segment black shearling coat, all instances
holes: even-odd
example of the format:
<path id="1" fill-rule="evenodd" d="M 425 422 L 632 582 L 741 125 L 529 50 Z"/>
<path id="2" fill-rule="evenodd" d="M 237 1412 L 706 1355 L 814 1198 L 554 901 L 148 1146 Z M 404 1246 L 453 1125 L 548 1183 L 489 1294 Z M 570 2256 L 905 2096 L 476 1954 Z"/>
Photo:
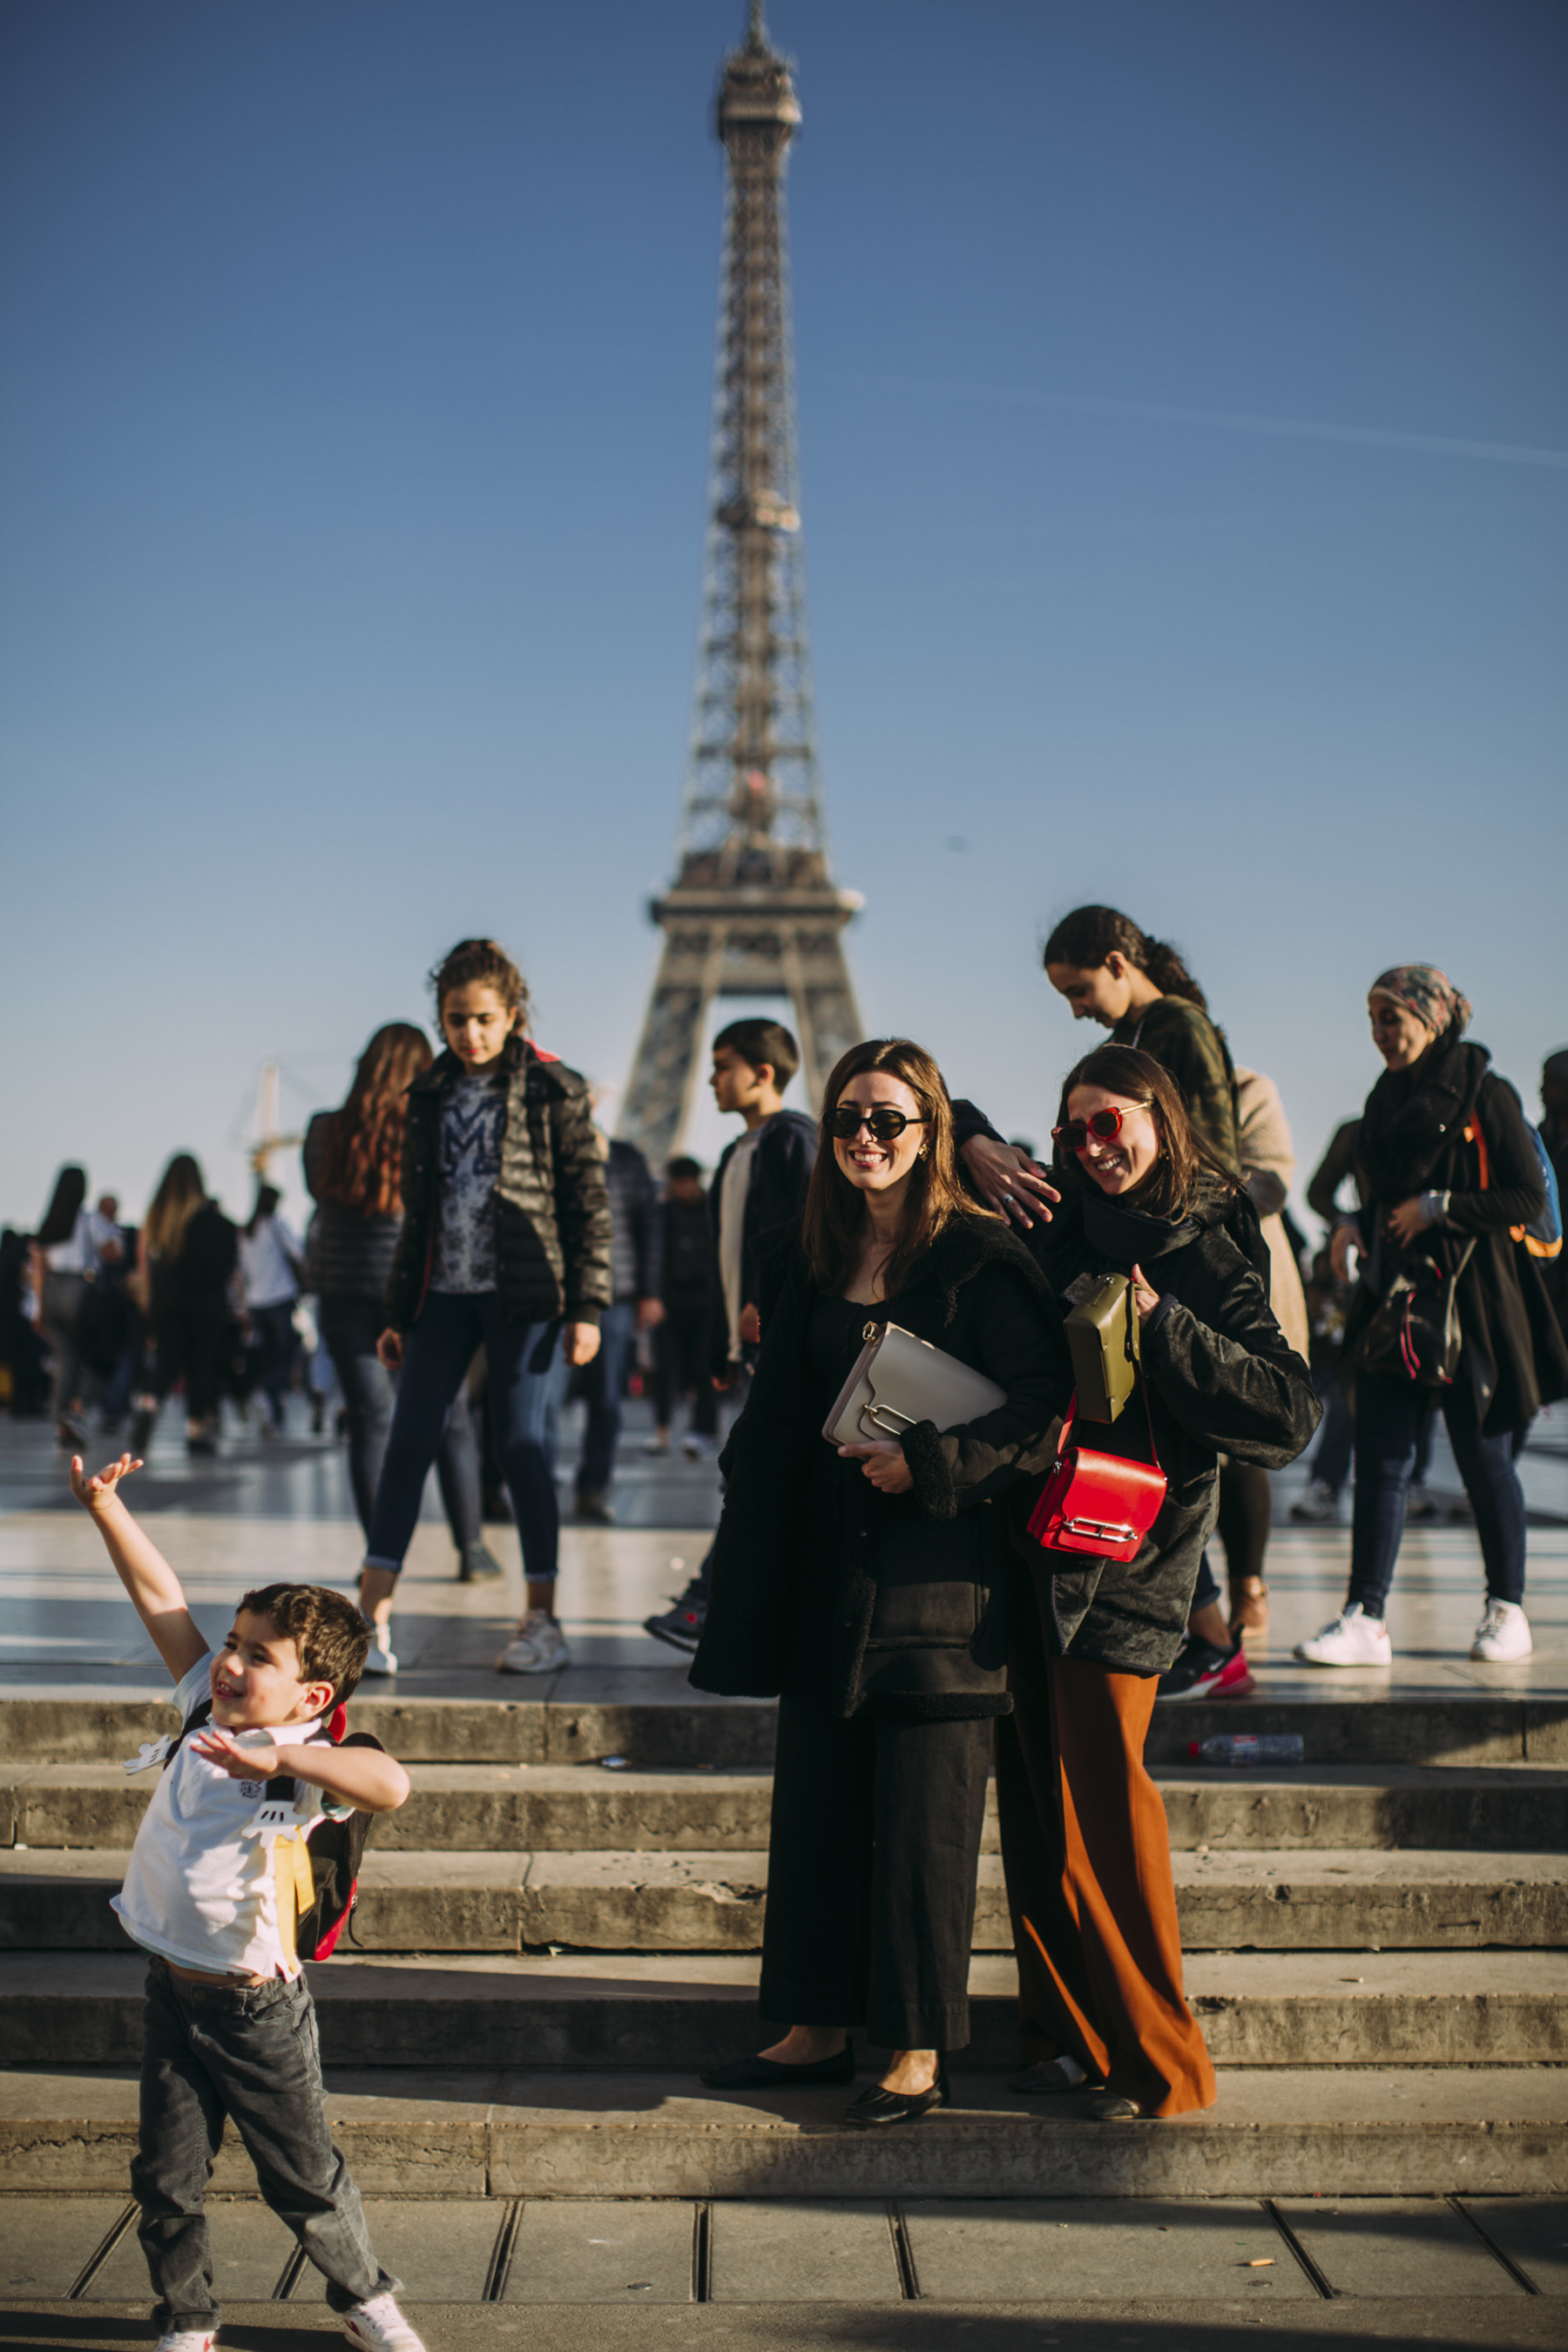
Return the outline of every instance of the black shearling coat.
<path id="1" fill-rule="evenodd" d="M 721 1461 L 728 1486 L 713 1554 L 711 1599 L 689 1678 L 696 1688 L 731 1695 L 777 1696 L 836 1718 L 881 1707 L 915 1718 L 973 1717 L 1005 1712 L 1007 1495 L 1052 1461 L 1072 1378 L 1058 1311 L 1037 1266 L 999 1222 L 967 1215 L 946 1228 L 897 1299 L 862 1309 L 867 1321 L 891 1320 L 991 1377 L 1008 1395 L 997 1411 L 944 1434 L 921 1423 L 902 1442 L 915 1483 L 912 1494 L 886 1497 L 821 1436 L 832 1399 L 809 1369 L 808 1335 L 815 1291 L 795 1234 L 783 1238 L 763 1271 L 762 1348 L 751 1394 Z"/>
<path id="2" fill-rule="evenodd" d="M 507 1116 L 495 1201 L 496 1291 L 508 1320 L 528 1322 L 561 1319 L 595 1323 L 612 1300 L 610 1206 L 586 1081 L 580 1075 L 513 1035 L 500 1057 L 507 1088 Z M 457 1056 L 447 1051 L 408 1088 L 401 1181 L 405 1217 L 385 1294 L 389 1322 L 399 1332 L 410 1329 L 425 1300 L 439 1212 L 440 1127 L 444 1089 L 462 1073 Z"/>
<path id="3" fill-rule="evenodd" d="M 1217 1512 L 1219 1452 L 1245 1464 L 1277 1469 L 1295 1459 L 1307 1445 L 1322 1414 L 1305 1363 L 1289 1348 L 1268 1305 L 1263 1280 L 1225 1226 L 1235 1203 L 1217 1181 L 1205 1184 L 1190 1216 L 1181 1220 L 1157 1219 L 1120 1208 L 1071 1170 L 1050 1225 L 1035 1225 L 1028 1244 L 1065 1308 L 1082 1296 L 1084 1277 L 1141 1267 L 1162 1303 L 1140 1331 L 1143 1380 L 1157 1454 L 1168 1479 L 1167 1499 L 1132 1561 L 1076 1559 L 1043 1551 L 1016 1523 L 1019 1567 L 1049 1581 L 1048 1608 L 1042 1612 L 1061 1654 L 1134 1675 L 1158 1675 L 1171 1666 L 1184 1641 L 1201 1557 Z M 1074 1438 L 1099 1450 L 1147 1459 L 1148 1431 L 1142 1397 L 1133 1396 L 1114 1425 L 1080 1423 Z"/>

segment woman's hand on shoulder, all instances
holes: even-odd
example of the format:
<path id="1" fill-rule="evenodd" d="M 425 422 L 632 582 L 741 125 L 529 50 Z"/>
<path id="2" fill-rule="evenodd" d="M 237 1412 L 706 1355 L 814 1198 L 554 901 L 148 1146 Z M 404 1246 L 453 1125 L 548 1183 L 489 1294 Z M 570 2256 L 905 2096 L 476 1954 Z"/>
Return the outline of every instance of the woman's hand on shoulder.
<path id="1" fill-rule="evenodd" d="M 1037 1216 L 1042 1223 L 1051 1223 L 1051 1204 L 1059 1202 L 1061 1194 L 1050 1182 L 1042 1169 L 1023 1150 L 979 1134 L 963 1145 L 960 1155 L 984 1201 L 1021 1230 L 1028 1231 Z"/>
<path id="2" fill-rule="evenodd" d="M 1145 1324 L 1159 1304 L 1161 1294 L 1150 1285 L 1141 1267 L 1135 1265 L 1131 1270 L 1131 1281 L 1134 1304 L 1141 1326 Z"/>
<path id="3" fill-rule="evenodd" d="M 889 1443 L 873 1443 L 838 1448 L 841 1457 L 858 1460 L 862 1463 L 864 1475 L 881 1494 L 899 1495 L 912 1491 L 913 1478 L 900 1446 Z"/>

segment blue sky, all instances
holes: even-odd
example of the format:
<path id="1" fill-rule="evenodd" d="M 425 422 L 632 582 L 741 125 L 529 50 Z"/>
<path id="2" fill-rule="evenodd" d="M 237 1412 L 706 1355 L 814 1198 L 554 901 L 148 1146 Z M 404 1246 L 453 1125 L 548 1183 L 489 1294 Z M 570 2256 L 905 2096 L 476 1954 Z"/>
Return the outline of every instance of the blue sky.
<path id="1" fill-rule="evenodd" d="M 1373 1079 L 1364 988 L 1389 961 L 1439 961 L 1475 1000 L 1477 1031 L 1534 1106 L 1535 1066 L 1568 1036 L 1563 895 L 1568 469 L 1568 19 L 1559 5 L 1483 0 L 772 0 L 805 112 L 790 180 L 806 535 L 825 785 L 837 880 L 867 897 L 849 944 L 868 1025 L 909 1030 L 1010 1130 L 1041 1134 L 1078 1035 L 1037 967 L 1044 931 L 1071 904 L 1103 898 L 1185 947 L 1240 1059 L 1279 1080 L 1305 1164 Z M 195 1148 L 230 1208 L 247 1205 L 240 1144 L 263 1058 L 281 1061 L 288 1118 L 340 1097 L 355 1052 L 381 1020 L 427 1014 L 421 974 L 457 936 L 493 929 L 525 963 L 544 1041 L 612 1087 L 624 1079 L 658 946 L 643 908 L 672 866 L 697 609 L 721 165 L 706 112 L 742 0 L 546 6 L 531 0 L 12 0 L 0 21 L 0 734 L 5 798 L 0 962 L 7 1008 L 0 1216 L 31 1225 L 63 1157 L 139 1209 L 170 1149 Z"/>

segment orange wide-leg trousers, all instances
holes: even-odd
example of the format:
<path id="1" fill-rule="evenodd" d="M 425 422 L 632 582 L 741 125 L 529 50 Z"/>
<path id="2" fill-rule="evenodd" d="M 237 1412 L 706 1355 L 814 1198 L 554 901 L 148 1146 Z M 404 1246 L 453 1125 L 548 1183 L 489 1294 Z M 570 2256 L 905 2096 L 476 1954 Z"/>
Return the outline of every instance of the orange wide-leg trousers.
<path id="1" fill-rule="evenodd" d="M 1018 1591 L 1011 1682 L 1015 1712 L 997 1723 L 996 1775 L 1003 1853 L 1017 1960 L 1025 2048 L 1030 2060 L 1066 2054 L 1149 2116 L 1166 2116 L 1210 2106 L 1218 2095 L 1203 2035 L 1183 1996 L 1181 1943 L 1164 1808 L 1142 1759 L 1158 1680 L 1046 1653 L 1031 1593 Z"/>

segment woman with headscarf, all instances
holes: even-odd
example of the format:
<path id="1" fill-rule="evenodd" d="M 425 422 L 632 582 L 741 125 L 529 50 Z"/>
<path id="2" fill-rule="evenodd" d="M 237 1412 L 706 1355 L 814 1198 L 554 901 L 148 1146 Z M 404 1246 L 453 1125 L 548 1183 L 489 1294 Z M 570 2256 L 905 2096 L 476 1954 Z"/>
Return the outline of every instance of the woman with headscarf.
<path id="1" fill-rule="evenodd" d="M 1388 1664 L 1393 1652 L 1384 1618 L 1423 1415 L 1436 1398 L 1473 1512 L 1485 1565 L 1487 1601 L 1469 1654 L 1479 1661 L 1506 1662 L 1528 1656 L 1533 1644 L 1523 1608 L 1527 1523 L 1512 1441 L 1545 1402 L 1568 1394 L 1568 1348 L 1522 1234 L 1546 1206 L 1542 1165 L 1513 1087 L 1491 1071 L 1488 1049 L 1465 1038 L 1472 1007 L 1436 967 L 1408 963 L 1382 972 L 1368 993 L 1373 1040 L 1387 1066 L 1366 1101 L 1358 1142 L 1366 1205 L 1337 1224 L 1331 1241 L 1335 1272 L 1345 1276 L 1352 1246 L 1360 1254 L 1360 1279 L 1347 1318 L 1343 1360 L 1355 1368 L 1355 1476 L 1350 1587 L 1342 1612 L 1294 1653 L 1304 1663 L 1327 1666 Z M 1376 1313 L 1402 1276 L 1453 1283 L 1460 1343 L 1453 1378 L 1446 1386 L 1369 1366 L 1364 1360 Z"/>

